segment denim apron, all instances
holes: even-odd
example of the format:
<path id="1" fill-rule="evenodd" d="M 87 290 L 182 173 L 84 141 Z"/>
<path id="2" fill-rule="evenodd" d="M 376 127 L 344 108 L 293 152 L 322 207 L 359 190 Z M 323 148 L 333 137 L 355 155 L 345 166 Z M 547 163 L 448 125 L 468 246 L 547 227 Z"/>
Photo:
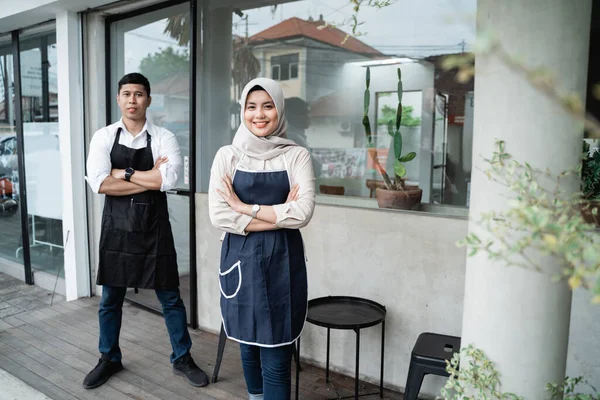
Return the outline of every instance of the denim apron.
<path id="1" fill-rule="evenodd" d="M 307 279 L 303 241 L 299 229 L 279 229 L 274 231 L 250 232 L 246 236 L 227 233 L 223 239 L 219 276 L 221 310 L 224 327 L 228 337 L 242 343 L 267 347 L 276 347 L 293 343 L 299 336 L 303 328 L 307 310 Z M 285 203 L 291 187 L 287 169 L 276 171 L 253 171 L 241 168 L 242 157 L 233 174 L 233 187 L 240 200 L 246 204 L 273 205 Z"/>
<path id="2" fill-rule="evenodd" d="M 177 267 L 177 257 L 169 217 L 166 193 L 156 190 L 147 191 L 129 196 L 116 196 L 106 195 L 102 219 L 97 284 L 118 287 L 122 287 L 167 290 L 179 287 L 179 279 Z M 123 169 L 130 167 L 138 171 L 147 171 L 153 169 L 154 161 L 151 146 L 151 137 L 148 132 L 146 147 L 139 149 L 135 149 L 119 144 L 119 140 L 122 128 L 118 128 L 110 154 L 112 169 Z"/>

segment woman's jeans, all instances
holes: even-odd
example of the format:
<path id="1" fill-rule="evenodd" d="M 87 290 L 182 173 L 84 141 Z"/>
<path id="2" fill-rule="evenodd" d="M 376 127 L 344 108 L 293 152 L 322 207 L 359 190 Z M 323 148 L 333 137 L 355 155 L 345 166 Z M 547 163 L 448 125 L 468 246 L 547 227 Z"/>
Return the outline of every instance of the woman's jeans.
<path id="1" fill-rule="evenodd" d="M 294 346 L 294 344 L 271 348 L 240 344 L 242 364 L 248 391 L 250 398 L 263 398 L 256 395 L 264 394 L 264 400 L 287 400 L 291 398 L 291 363 Z"/>
<path id="2" fill-rule="evenodd" d="M 103 286 L 102 297 L 99 308 L 99 326 L 100 330 L 99 345 L 100 353 L 108 355 L 112 361 L 120 361 L 122 356 L 119 344 L 119 340 L 122 318 L 122 308 L 127 288 L 119 287 Z M 156 295 L 162 306 L 163 312 L 173 351 L 170 358 L 173 363 L 191 351 L 192 344 L 187 325 L 186 310 L 178 289 L 173 290 L 156 290 Z"/>

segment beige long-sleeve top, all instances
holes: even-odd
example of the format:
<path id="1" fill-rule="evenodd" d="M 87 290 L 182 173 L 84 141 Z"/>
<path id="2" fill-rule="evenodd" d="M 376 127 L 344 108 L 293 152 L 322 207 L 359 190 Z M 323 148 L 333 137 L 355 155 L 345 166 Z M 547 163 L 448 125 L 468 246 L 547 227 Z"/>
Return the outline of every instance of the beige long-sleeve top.
<path id="1" fill-rule="evenodd" d="M 248 171 L 271 171 L 287 169 L 291 187 L 296 184 L 300 185 L 298 200 L 288 203 L 272 205 L 277 218 L 275 225 L 280 228 L 297 229 L 306 226 L 312 217 L 315 205 L 315 178 L 310 153 L 303 147 L 295 146 L 285 153 L 272 159 L 263 161 L 246 156 L 237 148 L 230 145 L 220 148 L 216 155 L 212 166 L 209 187 L 209 213 L 212 224 L 223 231 L 235 234 L 246 235 L 245 229 L 251 221 L 253 217 L 235 212 L 218 193 L 216 189 L 224 190 L 222 180 L 224 176 L 228 175 L 233 178 L 236 167 Z"/>

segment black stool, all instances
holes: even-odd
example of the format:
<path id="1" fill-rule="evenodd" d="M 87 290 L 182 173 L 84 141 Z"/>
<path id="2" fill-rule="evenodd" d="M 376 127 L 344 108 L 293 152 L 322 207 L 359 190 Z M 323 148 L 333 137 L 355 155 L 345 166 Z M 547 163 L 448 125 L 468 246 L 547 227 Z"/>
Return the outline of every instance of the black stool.
<path id="1" fill-rule="evenodd" d="M 432 333 L 421 333 L 418 338 L 412 351 L 410 364 L 404 396 L 404 400 L 416 400 L 419 393 L 424 376 L 428 374 L 432 374 L 442 376 L 450 376 L 446 371 L 446 360 L 450 361 L 454 354 L 460 350 L 461 341 L 460 337 L 451 336 Z"/>
<path id="2" fill-rule="evenodd" d="M 219 373 L 220 367 L 222 360 L 227 337 L 223 324 L 221 324 L 219 339 L 217 357 L 211 381 L 213 383 L 217 382 Z M 300 365 L 298 353 L 298 349 L 294 345 L 294 351 L 293 355 L 296 363 L 296 367 L 299 372 L 300 370 Z M 298 377 L 295 382 L 298 383 Z"/>

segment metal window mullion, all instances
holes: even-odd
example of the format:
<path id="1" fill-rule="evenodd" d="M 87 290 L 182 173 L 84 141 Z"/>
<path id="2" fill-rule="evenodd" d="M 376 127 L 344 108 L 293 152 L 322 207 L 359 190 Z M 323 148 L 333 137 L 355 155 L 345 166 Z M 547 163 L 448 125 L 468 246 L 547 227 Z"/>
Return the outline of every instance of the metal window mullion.
<path id="1" fill-rule="evenodd" d="M 50 122 L 50 114 L 49 81 L 49 76 L 48 45 L 48 36 L 43 36 L 40 41 L 41 53 L 41 66 L 42 88 L 42 102 L 43 122 Z"/>
<path id="2" fill-rule="evenodd" d="M 27 204 L 26 183 L 24 152 L 24 135 L 21 100 L 22 98 L 21 77 L 20 56 L 19 31 L 17 30 L 11 32 L 12 38 L 13 65 L 14 100 L 15 116 L 15 127 L 17 139 L 17 154 L 19 181 L 19 201 L 20 205 L 22 241 L 25 276 L 25 282 L 30 285 L 34 283 L 33 278 L 30 254 L 29 228 Z"/>
<path id="3" fill-rule="evenodd" d="M 197 0 L 191 0 L 190 5 L 190 86 L 190 107 L 189 152 L 189 163 L 188 167 L 189 179 L 189 236 L 190 244 L 189 248 L 190 264 L 190 324 L 193 329 L 198 329 L 198 318 L 197 314 L 198 304 L 197 270 L 196 234 L 196 205 L 195 201 L 196 185 L 196 104 L 196 81 L 197 57 L 199 53 L 199 48 L 197 38 L 197 28 L 198 20 L 197 16 L 198 8 Z"/>

